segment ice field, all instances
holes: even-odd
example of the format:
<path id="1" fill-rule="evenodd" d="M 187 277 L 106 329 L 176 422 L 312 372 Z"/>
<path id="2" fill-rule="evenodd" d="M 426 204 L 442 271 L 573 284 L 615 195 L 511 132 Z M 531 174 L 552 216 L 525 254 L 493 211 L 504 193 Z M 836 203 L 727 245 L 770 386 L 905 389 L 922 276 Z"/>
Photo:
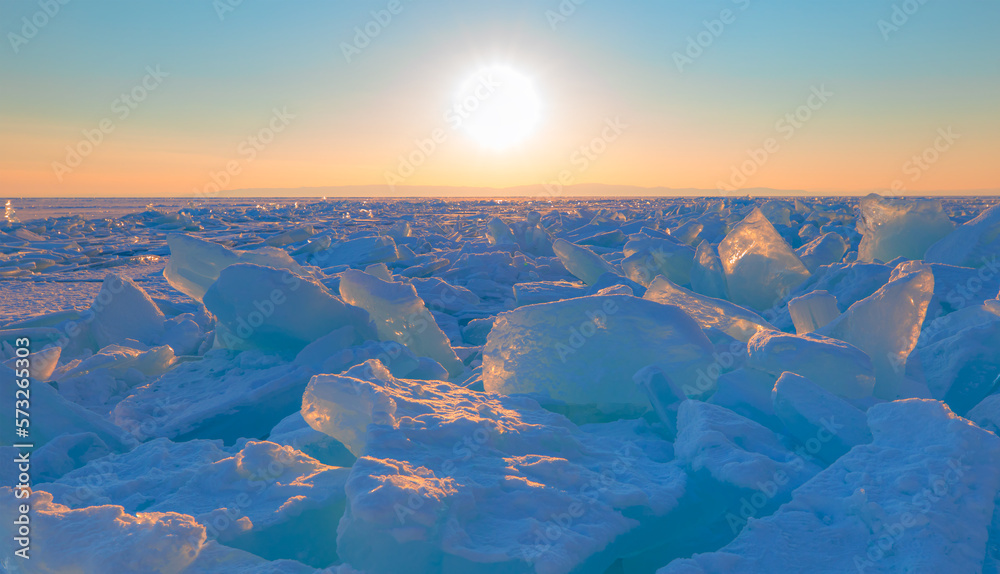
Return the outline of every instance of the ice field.
<path id="1" fill-rule="evenodd" d="M 11 204 L 0 224 L 0 409 L 2 572 L 47 573 L 619 574 L 1000 572 L 1000 205 L 991 198 L 892 199 L 866 198 L 751 198 L 456 200 L 234 200 L 142 206 Z M 14 410 L 22 410 L 27 433 L 16 435 Z M 30 524 L 15 520 L 30 503 Z M 23 546 L 31 560 L 11 559 Z"/>

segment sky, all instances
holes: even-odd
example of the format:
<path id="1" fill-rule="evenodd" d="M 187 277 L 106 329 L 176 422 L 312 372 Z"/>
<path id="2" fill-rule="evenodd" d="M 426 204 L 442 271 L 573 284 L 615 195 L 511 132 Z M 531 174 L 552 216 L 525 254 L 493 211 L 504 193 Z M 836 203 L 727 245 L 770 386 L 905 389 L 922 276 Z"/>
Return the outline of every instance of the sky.
<path id="1" fill-rule="evenodd" d="M 995 0 L 615 0 L 149 0 L 143 1 L 3 0 L 0 8 L 0 187 L 6 196 L 213 196 L 237 189 L 373 185 L 405 190 L 405 186 L 509 187 L 543 184 L 554 190 L 577 184 L 733 190 L 764 187 L 827 193 L 909 193 L 1000 188 L 1000 33 L 1000 3 Z"/>

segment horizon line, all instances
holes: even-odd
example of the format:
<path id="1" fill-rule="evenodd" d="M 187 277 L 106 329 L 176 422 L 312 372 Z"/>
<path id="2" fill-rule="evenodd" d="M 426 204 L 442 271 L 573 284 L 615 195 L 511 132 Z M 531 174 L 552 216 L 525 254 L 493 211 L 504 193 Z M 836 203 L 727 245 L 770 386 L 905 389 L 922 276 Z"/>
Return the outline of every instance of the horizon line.
<path id="1" fill-rule="evenodd" d="M 1000 196 L 1000 188 L 988 189 L 967 189 L 915 191 L 882 189 L 847 191 L 784 189 L 758 187 L 729 190 L 693 188 L 674 188 L 663 186 L 644 186 L 597 183 L 582 183 L 567 186 L 555 191 L 543 184 L 535 184 L 503 187 L 435 185 L 402 185 L 391 188 L 382 184 L 364 184 L 356 185 L 240 188 L 209 194 L 188 193 L 167 195 L 146 195 L 100 194 L 81 196 L 48 194 L 3 196 L 12 199 L 171 199 L 211 200 L 263 198 L 309 198 L 333 197 L 340 199 L 415 199 L 438 198 L 461 199 L 493 198 L 526 199 L 630 198 L 743 197 L 860 197 L 875 194 L 885 197 L 983 197 Z M 350 195 L 344 192 L 357 192 L 363 190 L 381 190 L 373 194 Z M 618 188 L 623 193 L 607 194 L 605 188 Z"/>

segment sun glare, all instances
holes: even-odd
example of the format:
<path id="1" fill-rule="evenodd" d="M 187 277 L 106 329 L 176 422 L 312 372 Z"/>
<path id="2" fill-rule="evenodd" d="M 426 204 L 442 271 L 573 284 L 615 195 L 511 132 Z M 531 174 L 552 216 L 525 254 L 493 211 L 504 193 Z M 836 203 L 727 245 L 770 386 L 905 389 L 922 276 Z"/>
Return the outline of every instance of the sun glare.
<path id="1" fill-rule="evenodd" d="M 481 69 L 461 85 L 455 100 L 452 118 L 470 137 L 484 147 L 496 150 L 508 149 L 522 142 L 534 132 L 541 117 L 541 103 L 530 79 L 507 66 L 496 65 Z"/>

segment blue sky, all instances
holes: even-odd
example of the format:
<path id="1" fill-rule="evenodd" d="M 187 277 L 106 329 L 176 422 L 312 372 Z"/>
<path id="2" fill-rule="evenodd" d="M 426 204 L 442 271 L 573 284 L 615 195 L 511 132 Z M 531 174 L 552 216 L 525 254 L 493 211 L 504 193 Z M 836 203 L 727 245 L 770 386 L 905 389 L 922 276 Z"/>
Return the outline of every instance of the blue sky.
<path id="1" fill-rule="evenodd" d="M 913 190 L 997 187 L 1000 172 L 987 161 L 1000 153 L 1000 33 L 1000 2 L 982 0 L 808 1 L 610 2 L 399 0 L 400 11 L 349 63 L 342 50 L 390 1 L 304 1 L 154 0 L 145 2 L 69 0 L 30 38 L 22 36 L 23 18 L 37 19 L 46 2 L 17 0 L 2 4 L 0 28 L 8 42 L 0 51 L 1 181 L 24 194 L 111 193 L 184 194 L 205 186 L 206 177 L 236 158 L 240 142 L 267 124 L 275 108 L 286 108 L 296 119 L 249 165 L 242 165 L 230 188 L 381 184 L 418 140 L 437 128 L 459 84 L 478 69 L 501 62 L 533 80 L 543 109 L 542 120 L 521 146 L 497 154 L 456 133 L 405 182 L 423 185 L 526 185 L 541 182 L 566 169 L 573 151 L 590 142 L 607 118 L 622 118 L 630 127 L 586 173 L 574 173 L 573 181 L 653 186 L 714 188 L 775 132 L 776 121 L 803 105 L 812 88 L 823 85 L 835 95 L 747 181 L 747 186 L 854 191 L 883 188 L 899 177 Z M 67 151 L 104 118 L 116 97 L 142 82 L 147 66 L 157 66 L 170 75 L 73 171 L 56 178 L 53 162 L 65 163 Z M 962 138 L 917 182 L 902 174 L 906 160 L 934 143 L 936 131 L 953 125 Z M 699 34 L 711 40 L 680 71 L 675 60 Z M 879 20 L 891 23 L 895 7 L 913 11 L 896 30 L 880 30 Z M 576 9 L 553 27 L 551 17 L 563 5 Z M 718 25 L 725 9 L 731 22 Z"/>

